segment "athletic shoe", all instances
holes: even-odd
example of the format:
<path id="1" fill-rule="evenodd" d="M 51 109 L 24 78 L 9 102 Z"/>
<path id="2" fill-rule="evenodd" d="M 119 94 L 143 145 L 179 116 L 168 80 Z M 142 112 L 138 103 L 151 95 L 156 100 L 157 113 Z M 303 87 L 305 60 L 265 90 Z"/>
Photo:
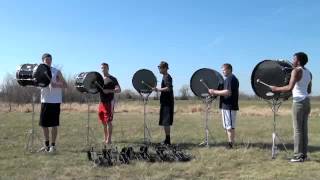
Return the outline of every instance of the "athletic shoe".
<path id="1" fill-rule="evenodd" d="M 226 147 L 226 149 L 233 149 L 233 143 L 229 142 Z"/>
<path id="2" fill-rule="evenodd" d="M 171 145 L 171 143 L 166 140 L 163 141 L 159 144 L 164 145 Z"/>
<path id="3" fill-rule="evenodd" d="M 48 146 L 44 146 L 42 147 L 37 151 L 40 152 L 49 152 L 49 148 L 51 147 Z"/>
<path id="4" fill-rule="evenodd" d="M 289 161 L 293 163 L 298 162 L 304 162 L 305 160 L 306 159 L 302 156 L 297 156 L 299 157 L 294 157 Z"/>
<path id="5" fill-rule="evenodd" d="M 55 153 L 56 151 L 56 147 L 54 146 L 50 146 L 49 153 Z"/>

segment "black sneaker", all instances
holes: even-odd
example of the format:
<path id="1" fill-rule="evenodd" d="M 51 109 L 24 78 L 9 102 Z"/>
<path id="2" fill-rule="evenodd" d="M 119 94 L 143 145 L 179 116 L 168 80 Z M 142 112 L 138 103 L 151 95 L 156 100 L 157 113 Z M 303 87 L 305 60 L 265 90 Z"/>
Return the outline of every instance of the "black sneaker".
<path id="1" fill-rule="evenodd" d="M 229 142 L 226 147 L 226 149 L 233 149 L 233 143 L 231 142 Z"/>

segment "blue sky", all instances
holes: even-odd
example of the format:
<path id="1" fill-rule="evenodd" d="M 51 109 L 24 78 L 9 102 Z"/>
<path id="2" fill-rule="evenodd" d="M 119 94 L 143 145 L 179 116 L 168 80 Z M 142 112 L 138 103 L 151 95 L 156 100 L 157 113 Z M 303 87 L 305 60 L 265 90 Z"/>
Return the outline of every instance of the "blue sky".
<path id="1" fill-rule="evenodd" d="M 161 78 L 156 67 L 162 58 L 169 62 L 171 74 L 174 80 L 174 85 L 176 92 L 183 84 L 189 84 L 190 76 L 199 68 L 207 67 L 220 71 L 221 64 L 228 62 L 234 66 L 234 72 L 240 80 L 240 91 L 253 95 L 250 83 L 251 72 L 256 64 L 265 59 L 286 59 L 291 60 L 292 54 L 298 51 L 305 51 L 309 56 L 309 62 L 307 66 L 313 73 L 314 95 L 320 95 L 320 73 L 319 69 L 320 49 L 319 43 L 320 22 L 320 1 L 286 0 L 253 1 L 247 0 L 227 0 L 223 1 L 207 0 L 124 0 L 114 1 L 102 0 L 80 1 L 76 0 L 36 1 L 27 1 L 1 0 L 0 5 L 0 80 L 8 73 L 14 73 L 19 64 L 30 63 L 39 63 L 42 54 L 49 51 L 53 56 L 53 64 L 61 69 L 66 76 L 72 76 L 84 71 L 99 71 L 100 63 L 104 61 L 110 64 L 111 74 L 117 77 L 123 88 L 132 88 L 131 81 L 133 75 L 138 69 L 145 68 L 152 70 L 160 82 Z"/>

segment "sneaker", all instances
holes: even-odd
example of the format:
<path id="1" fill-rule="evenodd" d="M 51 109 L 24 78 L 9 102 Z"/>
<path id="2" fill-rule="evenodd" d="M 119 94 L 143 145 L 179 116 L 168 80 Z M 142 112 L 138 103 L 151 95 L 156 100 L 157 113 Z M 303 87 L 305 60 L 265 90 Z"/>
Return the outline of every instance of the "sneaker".
<path id="1" fill-rule="evenodd" d="M 295 162 L 304 162 L 305 158 L 301 156 L 299 157 L 294 157 L 289 161 L 292 162 L 294 163 Z"/>
<path id="2" fill-rule="evenodd" d="M 54 146 L 50 146 L 50 148 L 48 152 L 51 153 L 55 153 L 56 151 L 56 147 Z"/>
<path id="3" fill-rule="evenodd" d="M 226 149 L 233 149 L 233 143 L 229 142 L 226 147 Z"/>
<path id="4" fill-rule="evenodd" d="M 171 143 L 165 140 L 160 143 L 162 145 L 171 145 Z"/>
<path id="5" fill-rule="evenodd" d="M 38 151 L 39 152 L 49 152 L 50 147 L 46 146 L 41 147 Z"/>

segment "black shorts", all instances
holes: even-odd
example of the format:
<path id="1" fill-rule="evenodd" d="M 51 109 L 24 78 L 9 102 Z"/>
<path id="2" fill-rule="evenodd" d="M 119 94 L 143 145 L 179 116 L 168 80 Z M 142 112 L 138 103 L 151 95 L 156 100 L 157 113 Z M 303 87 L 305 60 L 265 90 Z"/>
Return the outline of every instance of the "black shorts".
<path id="1" fill-rule="evenodd" d="M 60 103 L 41 103 L 41 107 L 40 118 L 39 125 L 43 127 L 52 127 L 59 126 L 60 107 Z"/>
<path id="2" fill-rule="evenodd" d="M 173 105 L 161 105 L 160 110 L 160 114 L 159 125 L 162 126 L 171 126 L 173 123 L 174 107 Z"/>

